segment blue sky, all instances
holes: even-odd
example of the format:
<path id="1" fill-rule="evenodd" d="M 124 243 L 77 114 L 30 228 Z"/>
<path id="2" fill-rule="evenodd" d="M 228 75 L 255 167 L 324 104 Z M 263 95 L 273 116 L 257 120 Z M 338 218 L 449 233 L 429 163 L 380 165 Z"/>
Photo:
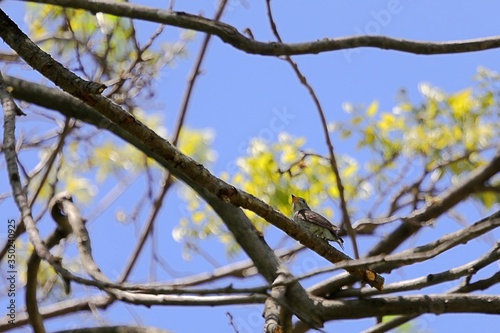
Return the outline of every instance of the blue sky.
<path id="1" fill-rule="evenodd" d="M 319 129 L 320 121 L 310 96 L 300 84 L 288 64 L 275 58 L 247 54 L 213 38 L 187 116 L 187 126 L 196 129 L 211 128 L 215 134 L 213 146 L 219 157 L 211 169 L 217 176 L 228 169 L 228 165 L 241 155 L 241 147 L 268 127 L 276 112 L 292 115 L 284 130 L 290 134 L 307 137 L 307 146 L 321 153 L 327 152 L 323 136 Z M 419 40 L 442 41 L 494 36 L 499 34 L 498 16 L 500 4 L 495 1 L 470 2 L 466 1 L 362 1 L 318 1 L 313 4 L 305 1 L 272 1 L 275 22 L 285 42 L 302 42 L 324 38 L 369 33 Z M 397 92 L 402 88 L 406 89 L 414 103 L 421 101 L 417 84 L 426 82 L 452 93 L 472 85 L 478 66 L 499 71 L 500 50 L 463 54 L 427 56 L 375 49 L 360 49 L 294 57 L 319 96 L 329 122 L 347 119 L 348 115 L 341 109 L 344 102 L 367 105 L 377 99 L 383 110 L 389 110 L 395 105 Z M 119 304 L 101 313 L 109 324 L 124 324 L 137 323 L 165 328 L 177 332 L 233 332 L 225 313 L 230 311 L 240 332 L 262 332 L 262 306 L 206 308 L 158 307 L 148 308 Z M 135 243 L 139 228 L 133 225 L 118 225 L 114 218 L 116 211 L 133 205 L 137 193 L 145 188 L 137 182 L 134 188 L 89 226 L 96 259 L 105 273 L 112 279 L 118 275 Z M 177 193 L 179 185 L 167 195 L 157 232 L 160 251 L 171 266 L 182 276 L 211 269 L 211 265 L 196 255 L 189 262 L 182 259 L 182 246 L 172 239 L 171 231 L 183 213 L 183 204 Z M 197 33 L 195 41 L 189 44 L 189 58 L 177 60 L 175 67 L 166 67 L 159 77 L 156 100 L 165 118 L 165 126 L 171 131 L 175 123 L 187 76 L 200 46 L 202 35 Z M 232 0 L 222 20 L 242 30 L 249 27 L 258 41 L 274 41 L 268 22 L 264 1 L 243 6 L 247 1 Z M 387 281 L 396 281 L 434 272 L 465 263 L 489 250 L 490 245 L 478 240 L 443 255 L 441 260 L 417 265 L 387 276 Z M 491 333 L 498 318 L 491 316 L 457 315 L 427 315 L 420 318 L 416 326 L 429 332 L 482 330 Z M 407 245 L 423 244 L 461 227 L 444 219 L 432 229 L 410 240 Z M 328 266 L 327 262 L 308 250 L 291 267 L 297 273 L 311 268 Z M 193 13 L 202 12 L 210 18 L 215 9 L 215 0 L 197 4 L 190 1 L 176 1 L 176 9 Z M 369 327 L 373 320 L 328 322 L 327 331 L 355 332 Z M 95 324 L 90 314 L 49 321 L 49 330 L 68 328 L 72 325 Z M 26 31 L 23 21 L 24 3 L 3 0 L 2 8 Z M 148 277 L 149 270 L 150 244 L 131 278 L 141 282 Z M 227 263 L 223 247 L 214 240 L 207 240 L 200 245 L 222 264 Z M 336 153 L 349 154 L 361 159 L 352 144 L 338 144 L 334 141 Z M 4 202 L 1 206 L 2 216 L 6 210 L 8 218 L 17 218 L 18 214 L 13 204 Z M 146 37 L 157 28 L 155 24 L 137 22 L 141 32 Z M 167 27 L 163 40 L 175 40 L 180 33 L 177 29 Z M 47 216 L 39 227 L 45 235 L 52 227 L 52 222 Z M 283 235 L 279 232 L 270 232 L 270 244 L 275 244 Z M 361 250 L 365 252 L 376 239 L 361 240 Z M 114 184 L 105 183 L 99 190 L 99 197 L 105 194 Z M 482 214 L 466 206 L 473 222 Z M 8 191 L 6 176 L 2 176 L 4 180 L 0 185 L 1 194 Z M 252 285 L 263 285 L 263 279 L 252 278 Z M 161 270 L 158 274 L 163 281 L 171 277 Z M 157 1 L 141 1 L 142 4 L 159 6 Z M 317 281 L 312 279 L 305 282 L 306 287 Z M 92 207 L 85 207 L 84 213 L 90 213 Z M 11 69 L 6 71 L 13 76 L 17 73 Z M 498 287 L 486 292 L 500 292 Z M 430 293 L 443 290 L 430 288 Z M 246 258 L 242 255 L 229 261 Z M 485 271 L 491 273 L 497 266 Z"/>

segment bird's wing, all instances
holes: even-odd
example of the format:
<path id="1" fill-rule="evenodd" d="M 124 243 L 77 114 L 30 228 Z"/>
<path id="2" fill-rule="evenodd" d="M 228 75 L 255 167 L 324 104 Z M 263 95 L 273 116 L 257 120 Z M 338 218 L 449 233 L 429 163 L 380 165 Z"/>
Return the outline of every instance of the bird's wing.
<path id="1" fill-rule="evenodd" d="M 319 214 L 313 211 L 305 209 L 300 211 L 299 214 L 306 222 L 312 223 L 330 230 L 335 232 L 337 233 L 339 229 L 338 227 L 327 220 L 326 218 Z"/>

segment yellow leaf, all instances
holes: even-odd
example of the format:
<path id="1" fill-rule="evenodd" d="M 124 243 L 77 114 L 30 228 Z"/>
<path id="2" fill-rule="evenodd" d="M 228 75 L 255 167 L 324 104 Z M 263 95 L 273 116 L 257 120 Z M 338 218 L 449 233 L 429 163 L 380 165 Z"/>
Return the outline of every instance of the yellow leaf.
<path id="1" fill-rule="evenodd" d="M 368 108 L 366 112 L 366 113 L 369 117 L 373 117 L 377 112 L 379 107 L 379 102 L 377 101 L 373 101 Z"/>
<path id="2" fill-rule="evenodd" d="M 456 126 L 454 126 L 453 129 L 453 135 L 454 139 L 458 141 L 459 140 L 461 140 L 463 133 L 462 129 L 460 127 Z"/>
<path id="3" fill-rule="evenodd" d="M 297 151 L 293 149 L 288 149 L 283 153 L 282 158 L 282 162 L 285 163 L 291 163 L 297 160 L 298 156 Z"/>
<path id="4" fill-rule="evenodd" d="M 196 212 L 192 214 L 192 219 L 195 224 L 198 224 L 205 219 L 205 213 L 203 212 Z"/>
<path id="5" fill-rule="evenodd" d="M 357 173 L 358 168 L 357 164 L 353 163 L 350 164 L 350 165 L 346 167 L 342 170 L 344 177 L 349 178 L 347 177 L 351 177 L 356 171 Z"/>
<path id="6" fill-rule="evenodd" d="M 329 207 L 328 207 L 323 210 L 323 214 L 326 215 L 324 216 L 331 220 L 333 219 L 334 215 L 333 209 Z"/>
<path id="7" fill-rule="evenodd" d="M 362 122 L 363 118 L 359 116 L 352 118 L 351 122 L 353 125 L 357 125 Z"/>
<path id="8" fill-rule="evenodd" d="M 367 145 L 371 145 L 373 144 L 375 140 L 375 136 L 374 131 L 372 127 L 367 127 L 365 131 L 365 141 Z"/>
<path id="9" fill-rule="evenodd" d="M 389 131 L 394 129 L 396 122 L 396 117 L 392 114 L 388 113 L 384 113 L 382 116 L 380 121 L 378 122 L 379 128 L 385 131 Z"/>
<path id="10" fill-rule="evenodd" d="M 468 113 L 473 105 L 472 97 L 472 93 L 471 89 L 466 89 L 453 95 L 449 99 L 449 103 L 453 113 L 454 117 L 461 117 Z"/>

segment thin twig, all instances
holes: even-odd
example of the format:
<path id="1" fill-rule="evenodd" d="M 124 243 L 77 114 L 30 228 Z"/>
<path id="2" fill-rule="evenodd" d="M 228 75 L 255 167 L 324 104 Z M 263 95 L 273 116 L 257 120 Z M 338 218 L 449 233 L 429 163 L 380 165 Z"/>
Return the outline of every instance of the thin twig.
<path id="1" fill-rule="evenodd" d="M 347 227 L 347 232 L 352 242 L 355 258 L 359 260 L 359 251 L 356 239 L 356 232 L 352 227 L 352 226 L 348 211 L 344 188 L 340 174 L 336 157 L 334 152 L 334 148 L 329 134 L 328 127 L 324 111 L 314 89 L 312 87 L 308 82 L 306 78 L 299 69 L 298 65 L 290 56 L 286 55 L 285 60 L 291 65 L 299 80 L 306 88 L 311 96 L 317 109 L 319 114 L 324 135 L 327 145 L 330 157 L 329 160 L 336 181 L 340 199 L 340 205 L 342 213 L 342 224 Z M 266 0 L 268 15 L 272 31 L 279 42 L 283 43 L 272 15 L 270 0 Z"/>
<path id="2" fill-rule="evenodd" d="M 158 215 L 164 199 L 174 180 L 170 172 L 167 171 L 164 177 L 162 189 L 158 196 L 154 201 L 153 208 L 142 232 L 138 242 L 128 262 L 120 280 L 122 282 L 126 280 L 136 262 L 148 236 L 149 236 L 153 228 L 154 223 Z M 184 97 L 181 109 L 172 140 L 172 145 L 177 146 L 184 123 L 194 85 L 199 74 L 201 65 L 204 59 L 211 36 L 212 35 L 208 34 L 205 37 L 204 41 L 193 70 L 188 81 L 188 85 Z M 224 0 L 220 4 L 214 18 L 216 21 L 220 19 L 228 0 Z"/>
<path id="3" fill-rule="evenodd" d="M 106 96 L 112 96 L 119 91 L 132 71 L 140 62 L 145 61 L 142 58 L 143 54 L 151 47 L 153 43 L 161 34 L 163 32 L 164 26 L 163 24 L 160 24 L 155 32 L 151 35 L 149 39 L 141 49 L 138 44 L 135 38 L 135 32 L 133 35 L 135 43 L 136 49 L 134 56 L 127 69 L 125 69 L 118 79 L 118 82 L 113 82 L 113 87 L 111 91 L 106 93 Z M 133 27 L 133 21 L 132 24 Z"/>
<path id="4" fill-rule="evenodd" d="M 166 282 L 166 285 L 174 287 L 185 287 L 199 285 L 216 281 L 223 278 L 230 277 L 242 278 L 257 274 L 254 263 L 251 260 L 247 259 L 241 261 L 220 267 L 210 272 L 200 273 Z M 281 250 L 275 251 L 277 257 L 284 260 L 297 253 L 304 250 L 306 248 L 300 244 L 288 250 Z M 256 272 L 253 274 L 249 273 L 251 272 Z"/>
<path id="5" fill-rule="evenodd" d="M 40 182 L 37 187 L 33 196 L 30 201 L 30 208 L 32 208 L 46 181 L 51 171 L 57 156 L 61 153 L 65 143 L 65 140 L 69 135 L 75 127 L 75 121 L 69 118 L 65 118 L 64 126 L 59 136 L 59 139 L 57 143 L 46 162 L 44 165 L 46 169 L 41 178 Z"/>
<path id="6" fill-rule="evenodd" d="M 230 326 L 232 327 L 235 333 L 239 333 L 239 331 L 235 323 L 234 324 L 234 320 L 232 314 L 230 312 L 226 312 L 226 316 L 228 317 Z"/>

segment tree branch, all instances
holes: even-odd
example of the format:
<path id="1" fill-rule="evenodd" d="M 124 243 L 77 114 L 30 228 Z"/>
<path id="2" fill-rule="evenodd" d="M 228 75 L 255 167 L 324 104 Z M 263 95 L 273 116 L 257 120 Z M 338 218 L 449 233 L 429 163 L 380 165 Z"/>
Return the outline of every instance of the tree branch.
<path id="1" fill-rule="evenodd" d="M 166 282 L 163 284 L 174 287 L 185 287 L 203 284 L 227 277 L 245 278 L 252 275 L 251 271 L 256 272 L 254 263 L 249 259 L 245 260 L 217 268 L 210 272 L 200 273 Z M 305 249 L 303 245 L 299 245 L 287 250 L 281 250 L 275 251 L 276 256 L 283 260 L 300 251 Z"/>
<path id="2" fill-rule="evenodd" d="M 465 293 L 477 290 L 484 290 L 500 282 L 500 272 L 497 272 L 490 277 L 486 279 L 480 280 L 474 283 L 470 284 L 468 282 L 469 278 L 466 279 L 464 284 L 449 291 L 447 294 Z M 411 314 L 409 315 L 402 315 L 383 323 L 380 323 L 363 332 L 364 333 L 380 333 L 385 332 L 391 329 L 399 326 L 405 323 L 418 317 L 420 314 Z M 470 273 L 474 274 L 475 272 Z"/>
<path id="3" fill-rule="evenodd" d="M 56 197 L 54 205 L 59 207 L 60 211 L 56 213 L 59 227 L 64 230 L 72 231 L 76 238 L 82 264 L 90 276 L 99 282 L 110 283 L 110 280 L 101 272 L 92 256 L 90 236 L 85 226 L 84 221 L 79 212 L 78 208 L 74 205 L 70 194 L 66 192 L 61 192 Z M 261 295 L 255 295 L 233 296 L 229 295 L 219 296 L 205 296 L 201 297 L 197 296 L 180 295 L 148 294 L 136 294 L 129 292 L 125 292 L 119 289 L 105 288 L 105 290 L 120 299 L 127 302 L 135 304 L 182 304 L 186 305 L 190 304 L 207 305 L 245 304 L 264 301 L 265 296 Z M 136 290 L 145 289 L 146 288 L 140 288 Z"/>
<path id="4" fill-rule="evenodd" d="M 261 201 L 244 192 L 238 192 L 231 186 L 210 174 L 203 166 L 197 164 L 191 159 L 181 153 L 129 114 L 100 95 L 93 95 L 94 99 L 92 104 L 111 120 L 103 119 L 102 115 L 82 103 L 78 102 L 67 96 L 62 99 L 69 108 L 63 109 L 59 106 L 60 111 L 67 115 L 86 121 L 100 127 L 106 127 L 159 162 L 203 196 L 221 216 L 225 222 L 234 223 L 235 230 L 231 230 L 238 241 L 246 250 L 268 282 L 272 281 L 275 271 L 272 267 L 277 267 L 277 260 L 268 261 L 259 244 L 262 240 L 248 220 L 241 211 L 232 205 L 223 203 L 231 197 L 236 204 L 242 203 L 244 207 L 248 207 L 264 218 L 328 259 L 333 262 L 350 259 L 324 242 L 319 242 L 303 232 L 287 218 Z M 35 87 L 39 93 L 46 92 L 54 97 L 64 95 L 39 85 L 28 84 Z M 376 275 L 366 281 L 380 288 L 383 284 L 383 279 Z M 26 88 L 26 82 L 13 79 L 8 83 L 16 86 L 14 92 L 19 92 L 17 88 Z M 357 278 L 367 278 L 365 271 L 356 271 Z M 265 252 L 273 256 L 269 258 L 276 258 L 266 244 Z M 40 101 L 41 106 L 53 103 L 49 100 Z M 294 303 L 307 308 L 303 300 Z M 29 99 L 33 99 L 25 90 L 23 95 Z M 292 297 L 298 297 L 299 293 L 291 293 Z M 247 222 L 240 221 L 238 215 Z M 255 235 L 252 239 L 248 235 Z"/>
<path id="5" fill-rule="evenodd" d="M 152 327 L 148 327 L 120 326 L 103 326 L 99 327 L 94 327 L 73 329 L 67 330 L 58 331 L 55 333 L 171 333 L 171 331 L 161 329 Z"/>
<path id="6" fill-rule="evenodd" d="M 413 279 L 387 284 L 383 291 L 376 291 L 371 288 L 366 288 L 346 290 L 342 290 L 336 293 L 334 297 L 365 297 L 375 295 L 387 294 L 397 292 L 413 290 L 418 290 L 441 283 L 456 280 L 467 275 L 469 277 L 475 274 L 481 269 L 494 262 L 500 259 L 500 243 L 497 243 L 493 249 L 483 256 L 464 265 L 437 273 L 428 274 L 428 275 Z"/>
<path id="7" fill-rule="evenodd" d="M 280 319 L 280 311 L 278 303 L 272 297 L 268 297 L 265 302 L 264 316 L 265 320 L 264 328 L 264 332 L 269 333 L 281 332 Z"/>
<path id="8" fill-rule="evenodd" d="M 0 97 L 4 115 L 4 139 L 3 137 L 4 150 L 8 171 L 10 181 L 16 201 L 20 209 L 27 211 L 30 216 L 31 212 L 22 188 L 17 163 L 17 156 L 15 146 L 15 117 L 20 114 L 17 112 L 18 108 L 13 99 L 8 92 L 5 82 L 0 72 Z M 45 333 L 43 321 L 38 310 L 38 303 L 36 298 L 37 276 L 40 258 L 34 250 L 28 261 L 27 268 L 26 302 L 29 315 L 30 323 L 33 328 L 36 332 Z"/>
<path id="9" fill-rule="evenodd" d="M 164 199 L 167 193 L 174 181 L 170 172 L 167 171 L 164 177 L 163 185 L 160 193 L 154 202 L 153 208 L 142 232 L 139 238 L 139 241 L 130 258 L 127 264 L 127 266 L 122 276 L 121 281 L 125 281 L 132 269 L 144 245 L 147 238 L 152 230 Z M 172 145 L 177 146 L 184 123 L 190 101 L 196 80 L 200 72 L 201 64 L 202 64 L 211 38 L 211 34 L 207 34 L 204 40 L 199 54 L 192 72 L 190 73 L 187 86 L 172 139 Z M 222 15 L 227 2 L 227 1 L 221 2 L 213 20 L 218 21 Z"/>
<path id="10" fill-rule="evenodd" d="M 334 301 L 324 300 L 322 303 L 325 308 L 325 320 L 366 318 L 369 317 L 380 317 L 389 315 L 416 314 L 432 313 L 437 315 L 445 313 L 469 313 L 500 314 L 500 297 L 497 295 L 480 295 L 460 294 L 438 295 L 429 294 L 431 295 L 406 295 L 375 298 L 356 300 Z"/>
<path id="11" fill-rule="evenodd" d="M 106 309 L 114 300 L 113 298 L 108 295 L 100 295 L 96 296 L 92 296 L 87 298 L 76 300 L 74 299 L 63 301 L 43 307 L 40 310 L 41 316 L 45 319 L 55 318 L 63 315 L 75 313 L 81 311 L 88 311 L 92 308 Z M 20 312 L 16 314 L 16 327 L 18 328 L 28 324 L 28 316 L 27 312 Z M 0 332 L 4 332 L 12 329 L 12 325 L 8 321 L 8 317 L 4 316 L 0 320 Z"/>
<path id="12" fill-rule="evenodd" d="M 101 12 L 121 17 L 126 17 L 160 23 L 187 29 L 204 32 L 218 36 L 222 41 L 231 45 L 236 48 L 248 53 L 273 56 L 312 54 L 347 49 L 365 47 L 371 47 L 388 50 L 393 50 L 410 53 L 427 55 L 436 54 L 449 54 L 481 51 L 500 47 L 500 36 L 485 38 L 446 42 L 415 41 L 397 38 L 370 35 L 338 38 L 322 38 L 312 42 L 285 44 L 272 42 L 266 43 L 257 41 L 242 34 L 233 26 L 198 16 L 182 12 L 177 12 L 132 4 L 124 2 L 120 3 L 101 0 L 65 0 L 62 6 L 72 8 L 85 9 L 93 13 Z M 60 6 L 61 0 L 37 0 L 32 2 L 49 4 Z"/>

